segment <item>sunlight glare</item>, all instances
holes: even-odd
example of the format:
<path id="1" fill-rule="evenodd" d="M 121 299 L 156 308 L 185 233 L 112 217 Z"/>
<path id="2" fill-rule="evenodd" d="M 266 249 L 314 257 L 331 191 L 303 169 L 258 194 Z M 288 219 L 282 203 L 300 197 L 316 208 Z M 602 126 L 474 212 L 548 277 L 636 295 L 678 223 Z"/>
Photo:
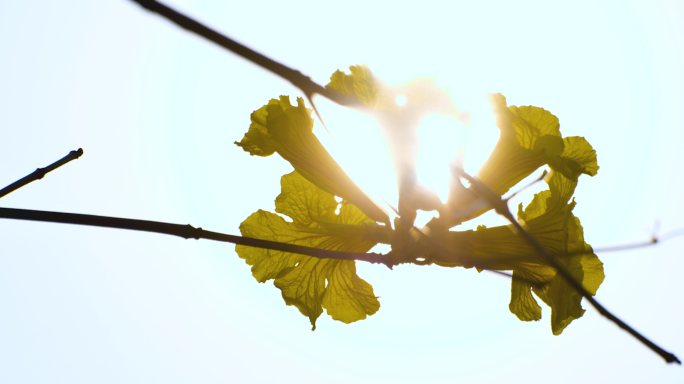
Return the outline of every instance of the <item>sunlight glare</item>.
<path id="1" fill-rule="evenodd" d="M 436 191 L 442 202 L 446 202 L 448 194 L 449 174 L 449 162 L 454 160 L 464 140 L 465 130 L 463 124 L 456 120 L 445 116 L 432 115 L 426 117 L 419 126 L 420 148 L 417 163 L 417 173 L 419 182 Z"/>
<path id="2" fill-rule="evenodd" d="M 380 206 L 385 208 L 391 219 L 396 216 L 387 205 L 383 202 L 383 198 L 395 207 L 398 203 L 398 196 L 395 173 L 391 161 L 388 149 L 379 127 L 373 118 L 345 107 L 340 106 L 322 97 L 316 97 L 314 101 L 330 133 L 329 135 L 314 112 L 312 116 L 315 120 L 313 132 L 332 156 L 343 168 L 356 184 Z"/>
<path id="3" fill-rule="evenodd" d="M 487 92 L 476 84 L 467 84 L 459 83 L 459 92 L 454 93 L 458 98 L 456 101 L 457 105 L 465 111 L 469 111 L 469 125 L 468 122 L 464 140 L 464 162 L 463 166 L 466 172 L 472 175 L 476 175 L 479 170 L 489 157 L 497 143 L 499 136 L 499 130 L 495 124 L 495 118 L 492 112 L 492 107 L 486 96 Z"/>
<path id="4" fill-rule="evenodd" d="M 401 106 L 405 105 L 407 101 L 406 97 L 404 95 L 401 95 L 397 96 L 396 100 L 395 100 L 398 105 Z"/>

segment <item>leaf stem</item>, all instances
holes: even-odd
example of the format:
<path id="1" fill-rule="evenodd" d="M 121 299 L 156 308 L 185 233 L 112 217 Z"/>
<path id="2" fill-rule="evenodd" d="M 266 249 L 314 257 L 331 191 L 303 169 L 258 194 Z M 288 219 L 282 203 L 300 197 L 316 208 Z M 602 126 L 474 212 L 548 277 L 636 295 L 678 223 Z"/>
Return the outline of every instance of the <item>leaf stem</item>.
<path id="1" fill-rule="evenodd" d="M 285 252 L 296 253 L 323 259 L 356 260 L 384 264 L 391 268 L 392 262 L 387 256 L 381 254 L 334 251 L 320 249 L 303 246 L 244 237 L 203 230 L 202 228 L 196 228 L 191 225 L 184 225 L 152 221 L 69 213 L 6 208 L 0 208 L 0 218 L 82 225 L 143 231 L 177 236 L 187 239 L 206 239 Z"/>
<path id="2" fill-rule="evenodd" d="M 551 256 L 539 242 L 528 232 L 523 228 L 513 216 L 508 207 L 507 201 L 503 200 L 483 183 L 466 173 L 461 169 L 454 169 L 452 171 L 470 182 L 474 190 L 482 196 L 486 198 L 494 208 L 496 212 L 505 217 L 516 229 L 519 235 L 523 237 L 536 251 L 540 256 L 547 260 L 568 283 L 597 309 L 599 313 L 613 322 L 636 338 L 652 350 L 658 354 L 668 363 L 676 363 L 681 365 L 680 360 L 673 354 L 664 350 L 652 342 L 611 313 L 606 309 L 597 301 L 593 297 L 580 283 L 576 281 L 560 262 L 556 257 Z"/>
<path id="3" fill-rule="evenodd" d="M 84 151 L 80 148 L 76 151 L 71 151 L 68 155 L 44 168 L 38 168 L 32 173 L 0 190 L 0 198 L 1 198 L 26 185 L 32 182 L 43 178 L 48 173 L 78 158 L 83 155 Z"/>

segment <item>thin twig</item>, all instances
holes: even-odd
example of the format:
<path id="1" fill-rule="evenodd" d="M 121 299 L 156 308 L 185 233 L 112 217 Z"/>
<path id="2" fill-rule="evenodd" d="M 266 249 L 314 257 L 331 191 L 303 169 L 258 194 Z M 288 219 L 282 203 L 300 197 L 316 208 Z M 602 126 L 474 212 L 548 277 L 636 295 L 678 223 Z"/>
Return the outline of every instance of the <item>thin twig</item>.
<path id="1" fill-rule="evenodd" d="M 366 261 L 372 263 L 381 263 L 391 267 L 391 259 L 382 254 L 349 252 L 324 250 L 310 247 L 238 236 L 203 230 L 202 228 L 196 228 L 191 225 L 184 225 L 151 221 L 80 214 L 7 208 L 0 208 L 0 218 L 83 225 L 143 231 L 177 236 L 187 239 L 206 239 L 285 252 L 296 253 L 323 259 L 352 260 Z"/>
<path id="2" fill-rule="evenodd" d="M 659 245 L 659 244 L 677 237 L 684 236 L 684 227 L 670 232 L 660 237 L 652 239 L 648 241 L 633 243 L 620 244 L 612 246 L 608 246 L 593 248 L 589 251 L 586 250 L 574 252 L 560 253 L 548 253 L 554 257 L 569 257 L 585 255 L 591 253 L 606 253 L 611 252 L 626 251 Z M 498 258 L 488 258 L 487 261 L 495 263 L 502 262 L 535 262 L 535 259 L 529 256 L 511 255 L 508 256 L 500 254 Z"/>
<path id="3" fill-rule="evenodd" d="M 526 185 L 516 191 L 506 198 L 504 199 L 506 200 L 510 200 L 522 192 L 526 190 L 544 179 L 548 172 L 545 169 L 542 174 L 538 177 Z"/>
<path id="4" fill-rule="evenodd" d="M 605 252 L 609 252 L 629 250 L 647 247 L 656 245 L 665 241 L 684 235 L 684 228 L 680 228 L 672 231 L 661 236 L 655 236 L 654 234 L 650 241 L 646 241 L 638 243 L 622 244 L 611 246 L 607 246 L 594 249 L 593 251 L 598 253 Z"/>
<path id="5" fill-rule="evenodd" d="M 684 235 L 684 228 L 680 228 L 672 231 L 668 233 L 657 238 L 656 240 L 658 243 L 677 237 Z M 652 243 L 656 243 L 653 240 Z"/>
<path id="6" fill-rule="evenodd" d="M 7 208 L 0 208 L 0 218 L 92 226 L 150 232 L 171 235 L 189 239 L 206 239 L 285 252 L 296 253 L 323 259 L 353 260 L 384 264 L 391 268 L 394 262 L 391 258 L 381 254 L 333 251 L 251 238 L 208 231 L 188 225 L 184 225 L 151 221 L 80 214 Z M 504 272 L 483 268 L 487 270 L 507 277 L 518 278 Z M 540 283 L 523 280 L 535 286 Z"/>
<path id="7" fill-rule="evenodd" d="M 516 275 L 501 271 L 499 270 L 488 269 L 484 270 L 486 271 L 497 274 L 502 276 L 511 278 L 513 280 L 521 281 L 534 287 L 540 289 L 544 288 L 548 283 L 549 282 L 545 283 L 535 281 L 517 276 Z"/>
<path id="8" fill-rule="evenodd" d="M 509 209 L 506 201 L 501 199 L 501 197 L 492 191 L 483 183 L 467 174 L 461 169 L 452 168 L 455 173 L 469 181 L 476 192 L 487 199 L 494 208 L 496 212 L 505 217 L 517 230 L 518 234 L 524 238 L 535 249 L 539 256 L 547 260 L 568 283 L 597 309 L 597 311 L 639 340 L 645 345 L 658 354 L 669 363 L 677 363 L 681 365 L 680 360 L 673 354 L 664 350 L 652 342 L 611 313 L 595 300 L 591 294 L 579 283 L 572 276 L 556 257 L 551 256 L 539 242 L 528 232 L 523 228 L 513 216 Z"/>
<path id="9" fill-rule="evenodd" d="M 313 94 L 319 94 L 341 105 L 352 107 L 361 107 L 357 100 L 339 93 L 333 92 L 314 82 L 297 70 L 288 67 L 271 59 L 200 23 L 155 0 L 132 0 L 148 10 L 156 13 L 183 28 L 199 35 L 221 46 L 263 68 L 289 81 L 298 88 L 310 99 Z"/>
<path id="10" fill-rule="evenodd" d="M 491 260 L 487 260 L 487 263 L 482 263 L 482 260 L 473 259 L 468 257 L 460 256 L 459 261 L 467 263 L 477 268 L 481 271 L 482 270 L 523 282 L 528 284 L 536 288 L 541 289 L 549 283 L 534 281 L 501 271 L 501 270 L 489 268 L 488 264 L 491 264 Z M 447 247 L 443 242 L 428 235 L 416 226 L 413 226 L 413 230 L 430 243 L 431 247 L 442 253 L 450 253 Z M 431 265 L 434 259 L 430 257 L 426 257 L 422 261 L 417 258 L 413 260 L 413 263 L 417 265 Z M 507 259 L 504 261 L 508 261 L 511 259 Z"/>
<path id="11" fill-rule="evenodd" d="M 77 159 L 84 154 L 83 150 L 80 148 L 76 151 L 71 151 L 68 155 L 44 168 L 38 168 L 32 173 L 0 190 L 0 198 L 1 198 L 18 189 L 32 182 L 43 178 L 48 173 L 64 165 L 73 160 Z"/>

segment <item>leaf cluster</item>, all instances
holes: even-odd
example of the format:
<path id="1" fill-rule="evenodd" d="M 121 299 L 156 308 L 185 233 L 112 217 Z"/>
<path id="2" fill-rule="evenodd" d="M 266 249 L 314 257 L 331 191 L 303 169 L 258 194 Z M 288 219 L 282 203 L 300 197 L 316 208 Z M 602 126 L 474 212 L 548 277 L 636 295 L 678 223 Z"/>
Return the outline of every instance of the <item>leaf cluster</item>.
<path id="1" fill-rule="evenodd" d="M 480 226 L 477 231 L 457 231 L 452 228 L 493 208 L 481 194 L 454 177 L 448 201 L 443 205 L 433 192 L 415 183 L 400 191 L 399 215 L 391 227 L 388 215 L 359 188 L 333 159 L 313 133 L 312 112 L 300 97 L 294 107 L 287 96 L 281 96 L 252 113 L 249 130 L 237 145 L 251 155 L 267 157 L 276 153 L 292 165 L 296 171 L 281 178 L 282 191 L 276 200 L 276 212 L 291 218 L 291 223 L 274 214 L 259 209 L 239 226 L 243 236 L 328 250 L 366 252 L 379 243 L 391 244 L 390 266 L 402 263 L 426 264 L 513 272 L 509 310 L 523 321 L 541 320 L 541 308 L 532 293 L 551 308 L 552 332 L 557 335 L 574 320 L 582 316 L 581 295 L 557 271 L 551 263 L 535 253 L 534 248 L 508 226 L 488 228 Z M 583 137 L 562 137 L 558 118 L 542 108 L 530 106 L 508 106 L 502 94 L 490 94 L 489 98 L 501 133 L 499 142 L 476 178 L 500 197 L 543 165 L 548 165 L 552 171 L 545 179 L 550 189 L 537 194 L 527 207 L 519 207 L 518 222 L 593 295 L 604 279 L 602 264 L 585 240 L 580 220 L 571 213 L 576 204 L 572 197 L 580 175 L 595 176 L 598 170 L 596 152 Z M 324 308 L 333 319 L 349 323 L 374 314 L 380 306 L 371 286 L 356 274 L 355 261 L 318 259 L 310 256 L 238 245 L 236 252 L 251 266 L 254 277 L 261 283 L 273 279 L 287 305 L 293 305 L 314 324 Z M 397 92 L 376 78 L 366 66 L 351 66 L 351 74 L 335 71 L 326 89 L 354 99 L 385 123 L 403 112 L 394 100 Z M 415 91 L 407 100 L 417 105 L 434 105 L 433 88 L 413 87 Z M 412 219 L 418 209 L 439 211 L 439 216 L 422 229 L 414 228 Z M 335 196 L 342 198 L 342 204 L 336 201 Z"/>

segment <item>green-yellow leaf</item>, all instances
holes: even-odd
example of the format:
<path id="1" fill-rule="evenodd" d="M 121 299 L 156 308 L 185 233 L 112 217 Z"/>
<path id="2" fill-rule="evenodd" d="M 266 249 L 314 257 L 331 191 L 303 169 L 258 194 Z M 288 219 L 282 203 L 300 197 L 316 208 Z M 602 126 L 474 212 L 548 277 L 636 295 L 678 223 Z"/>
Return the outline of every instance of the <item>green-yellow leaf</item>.
<path id="1" fill-rule="evenodd" d="M 531 293 L 531 286 L 526 282 L 528 278 L 522 272 L 514 271 L 513 275 L 511 291 L 511 300 L 509 306 L 510 311 L 516 315 L 521 321 L 537 321 L 541 319 L 541 308 L 537 303 Z"/>
<path id="2" fill-rule="evenodd" d="M 560 132 L 558 118 L 542 108 L 530 106 L 517 107 L 507 105 L 506 98 L 500 94 L 490 94 L 489 98 L 496 118 L 496 125 L 501 131 L 499 140 L 489 158 L 475 176 L 493 191 L 502 195 L 541 166 L 548 164 L 553 170 L 562 174 L 570 180 L 576 181 L 581 174 L 595 176 L 598 170 L 596 153 L 588 142 L 583 137 L 569 137 L 564 139 Z M 461 188 L 460 194 L 448 203 L 452 212 L 470 212 L 466 219 L 472 219 L 486 212 L 488 208 L 473 211 L 470 207 L 479 197 Z M 457 222 L 450 225 L 460 224 Z"/>
<path id="3" fill-rule="evenodd" d="M 567 137 L 563 139 L 564 149 L 560 156 L 561 161 L 556 160 L 556 164 L 552 165 L 559 169 L 563 174 L 570 178 L 577 179 L 580 174 L 586 174 L 593 177 L 597 174 L 599 167 L 597 163 L 597 158 L 595 150 L 591 146 L 583 137 Z"/>
<path id="4" fill-rule="evenodd" d="M 522 321 L 534 321 L 541 319 L 541 310 L 533 296 L 532 291 L 552 308 L 551 320 L 553 333 L 557 335 L 572 321 L 584 313 L 580 303 L 582 298 L 550 264 L 547 260 L 538 255 L 533 247 L 507 226 L 488 228 L 478 227 L 478 231 L 449 232 L 451 249 L 462 252 L 455 258 L 438 252 L 433 255 L 437 264 L 447 266 L 460 266 L 514 271 L 509 308 Z M 546 179 L 550 189 L 537 194 L 525 210 L 519 209 L 518 218 L 527 231 L 552 255 L 557 257 L 574 278 L 584 286 L 593 295 L 604 279 L 602 264 L 589 245 L 584 242 L 583 231 L 579 221 L 572 213 L 575 203 L 570 201 L 577 182 L 567 178 L 559 172 L 552 172 Z"/>
<path id="5" fill-rule="evenodd" d="M 391 120 L 394 126 L 387 129 L 394 129 L 397 125 L 396 119 L 403 120 L 408 118 L 413 123 L 418 124 L 426 115 L 431 113 L 451 116 L 455 118 L 461 118 L 449 94 L 445 89 L 438 86 L 432 77 L 420 77 L 402 85 L 392 86 L 386 84 L 376 77 L 366 65 L 349 66 L 350 75 L 338 70 L 331 77 L 330 83 L 326 85 L 327 89 L 352 97 L 368 108 L 382 113 L 375 114 L 382 120 Z M 401 95 L 405 99 L 406 105 L 397 104 L 396 98 Z M 417 127 L 409 127 L 413 130 Z"/>
<path id="6" fill-rule="evenodd" d="M 507 106 L 505 97 L 500 94 L 492 94 L 489 96 L 496 118 L 496 125 L 501 131 L 501 137 L 489 159 L 476 176 L 496 192 L 503 194 L 542 165 L 547 164 L 571 180 L 576 180 L 580 174 L 596 175 L 598 168 L 595 151 L 583 137 L 574 137 L 562 138 L 557 117 L 542 108 L 527 106 L 521 107 Z"/>
<path id="7" fill-rule="evenodd" d="M 331 77 L 330 83 L 326 85 L 326 88 L 354 98 L 358 100 L 365 106 L 377 110 L 397 110 L 398 107 L 392 96 L 396 97 L 383 83 L 378 80 L 369 68 L 365 65 L 355 65 L 350 67 L 351 75 L 338 70 Z"/>
<path id="8" fill-rule="evenodd" d="M 276 152 L 291 164 L 298 173 L 318 187 L 331 194 L 342 197 L 353 203 L 370 217 L 377 221 L 388 222 L 388 217 L 351 179 L 330 155 L 312 132 L 313 127 L 312 110 L 305 107 L 303 98 L 297 98 L 297 106 L 291 106 L 288 96 L 281 96 L 280 99 L 273 99 L 266 105 L 253 113 L 251 117 L 252 123 L 248 131 L 240 142 L 234 143 L 253 155 L 268 156 Z"/>
<path id="9" fill-rule="evenodd" d="M 524 221 L 531 234 L 544 245 L 546 250 L 553 255 L 560 255 L 558 258 L 575 280 L 581 283 L 591 294 L 595 294 L 604 277 L 602 264 L 589 245 L 584 242 L 583 229 L 578 218 L 571 213 L 575 203 L 568 203 L 576 185 L 576 181 L 570 180 L 560 173 L 552 173 L 549 182 L 550 190 L 537 194 L 526 210 L 518 215 Z M 553 277 L 547 280 L 538 275 L 537 281 L 546 281 L 546 286 L 531 288 L 552 310 L 551 321 L 553 334 L 558 335 L 574 320 L 582 316 L 584 312 L 581 305 L 582 296 L 557 272 Z M 537 306 L 536 302 L 521 307 L 518 312 L 511 309 L 518 317 Z M 542 204 L 546 206 L 544 214 L 538 215 L 539 208 Z M 529 284 L 519 282 L 518 284 L 525 285 Z M 534 274 L 526 274 L 534 278 Z"/>
<path id="10" fill-rule="evenodd" d="M 286 303 L 297 307 L 301 313 L 309 318 L 314 330 L 316 320 L 325 308 L 333 319 L 348 323 L 364 319 L 378 311 L 380 305 L 369 284 L 357 276 L 354 261 L 322 259 L 302 255 L 237 245 L 236 251 L 252 268 L 253 275 L 260 283 L 275 278 L 274 285 L 279 288 Z M 260 210 L 252 215 L 239 226 L 243 236 L 336 251 L 366 252 L 376 244 L 366 238 L 366 225 L 375 223 L 352 204 L 344 204 L 338 215 L 334 214 L 338 204 L 332 195 L 320 189 L 297 173 L 293 173 L 283 176 L 281 183 L 282 191 L 276 200 L 276 212 L 289 216 L 293 222 L 288 222 L 278 215 Z"/>

